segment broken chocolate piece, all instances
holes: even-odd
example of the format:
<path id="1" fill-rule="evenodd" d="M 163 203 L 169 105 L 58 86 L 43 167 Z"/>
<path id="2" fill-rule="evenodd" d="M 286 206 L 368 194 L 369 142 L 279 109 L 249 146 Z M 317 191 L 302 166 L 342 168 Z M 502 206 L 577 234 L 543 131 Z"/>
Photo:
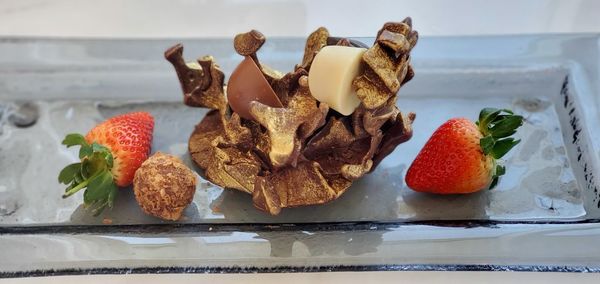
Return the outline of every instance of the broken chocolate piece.
<path id="1" fill-rule="evenodd" d="M 316 54 L 322 47 L 326 46 L 329 37 L 329 33 L 326 28 L 321 27 L 311 33 L 307 39 L 303 58 L 302 63 L 295 68 L 302 68 L 308 71 L 310 70 L 310 66 Z"/>
<path id="2" fill-rule="evenodd" d="M 397 93 L 401 85 L 411 79 L 414 74 L 409 62 L 409 54 L 416 43 L 418 39 L 418 33 L 411 28 L 412 21 L 408 18 L 399 23 L 386 23 L 378 33 L 375 44 L 364 53 L 363 60 L 365 67 L 363 73 L 354 80 L 353 85 L 359 98 L 367 109 L 374 109 L 381 106 Z"/>
<path id="3" fill-rule="evenodd" d="M 270 139 L 271 147 L 269 153 L 270 163 L 277 168 L 290 164 L 294 165 L 299 152 L 300 142 L 297 136 L 297 129 L 303 124 L 316 117 L 322 116 L 322 112 L 317 106 L 317 101 L 309 94 L 307 86 L 301 86 L 291 99 L 287 108 L 273 108 L 256 101 L 251 103 L 250 112 L 253 118 L 268 130 Z M 298 80 L 306 80 L 304 76 Z"/>
<path id="4" fill-rule="evenodd" d="M 165 57 L 174 67 L 179 78 L 184 95 L 184 103 L 189 106 L 198 107 L 204 107 L 218 110 L 224 113 L 226 110 L 226 101 L 224 95 L 223 88 L 224 74 L 214 62 L 212 56 L 206 56 L 198 60 L 196 64 L 186 64 L 182 56 L 183 47 L 180 43 L 168 49 L 165 53 Z"/>
<path id="5" fill-rule="evenodd" d="M 380 146 L 379 149 L 373 158 L 374 163 L 373 168 L 375 168 L 387 155 L 391 154 L 398 145 L 409 140 L 412 136 L 412 123 L 416 117 L 415 113 L 410 112 L 407 117 L 400 113 L 397 116 L 391 127 L 387 129 Z"/>
<path id="6" fill-rule="evenodd" d="M 239 55 L 246 56 L 250 56 L 255 62 L 259 67 L 260 65 L 256 57 L 256 53 L 262 46 L 266 40 L 263 34 L 256 30 L 251 30 L 250 32 L 239 34 L 235 36 L 234 41 L 234 48 Z"/>
<path id="7" fill-rule="evenodd" d="M 227 94 L 228 102 L 234 112 L 236 112 L 241 117 L 247 119 L 253 119 L 250 113 L 250 103 L 254 101 L 272 107 L 281 108 L 283 106 L 279 99 L 263 75 L 263 74 L 250 57 L 246 56 L 244 60 L 240 63 L 232 73 L 227 86 Z"/>
<path id="8" fill-rule="evenodd" d="M 288 167 L 264 177 L 257 177 L 256 186 L 253 196 L 254 205 L 259 209 L 268 212 L 273 215 L 278 214 L 282 208 L 309 205 L 322 204 L 335 199 L 350 186 L 351 182 L 329 182 L 330 179 L 324 176 L 318 163 L 314 162 L 300 163 L 297 167 Z"/>

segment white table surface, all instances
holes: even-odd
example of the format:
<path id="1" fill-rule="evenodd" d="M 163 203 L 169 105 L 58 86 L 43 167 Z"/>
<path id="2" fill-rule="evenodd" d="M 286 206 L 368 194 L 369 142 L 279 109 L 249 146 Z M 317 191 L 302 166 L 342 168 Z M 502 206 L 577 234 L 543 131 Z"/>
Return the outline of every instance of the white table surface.
<path id="1" fill-rule="evenodd" d="M 326 1 L 292 0 L 245 1 L 239 0 L 215 1 L 167 0 L 96 0 L 86 1 L 64 0 L 0 0 L 0 36 L 89 37 L 147 38 L 152 37 L 229 37 L 252 28 L 260 30 L 267 36 L 305 36 L 319 26 L 326 26 L 332 34 L 342 36 L 373 36 L 384 22 L 411 16 L 416 29 L 423 35 L 473 35 L 600 32 L 600 1 L 590 0 L 497 0 L 491 1 L 457 0 L 448 1 L 440 0 L 414 1 L 399 0 L 379 1 L 342 0 Z M 403 280 L 408 283 L 518 283 L 600 283 L 600 274 L 485 272 L 363 272 L 359 273 L 338 272 L 332 273 L 258 274 L 219 275 L 215 274 L 171 275 L 126 275 L 114 276 L 106 275 L 11 279 L 2 279 L 0 283 L 110 283 L 142 283 L 146 284 L 170 282 L 179 284 L 205 282 L 216 283 L 230 283 L 243 281 L 247 283 L 274 283 L 337 282 L 346 284 L 355 283 L 397 283 Z"/>

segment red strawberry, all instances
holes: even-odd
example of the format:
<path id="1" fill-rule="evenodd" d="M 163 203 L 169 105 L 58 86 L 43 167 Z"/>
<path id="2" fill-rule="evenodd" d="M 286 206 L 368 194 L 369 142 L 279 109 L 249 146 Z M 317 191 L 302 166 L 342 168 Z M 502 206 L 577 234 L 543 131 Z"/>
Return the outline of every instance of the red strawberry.
<path id="1" fill-rule="evenodd" d="M 147 112 L 135 112 L 117 116 L 109 119 L 96 126 L 84 137 L 79 134 L 68 134 L 62 143 L 68 147 L 80 145 L 79 156 L 82 162 L 69 165 L 61 171 L 58 178 L 60 182 L 68 185 L 63 198 L 70 196 L 86 187 L 84 194 L 84 205 L 91 206 L 98 215 L 106 207 L 112 207 L 116 194 L 117 186 L 125 187 L 131 184 L 135 172 L 148 157 L 150 150 L 154 125 L 154 118 Z"/>
<path id="2" fill-rule="evenodd" d="M 515 115 L 509 110 L 503 110 L 492 108 L 486 108 L 481 111 L 478 122 L 474 123 L 467 118 L 453 118 L 441 125 L 432 135 L 411 165 L 406 176 L 406 184 L 415 191 L 442 194 L 459 194 L 475 192 L 485 188 L 493 188 L 497 183 L 500 176 L 504 174 L 505 168 L 496 161 L 521 141 L 510 138 L 523 123 L 523 116 Z"/>

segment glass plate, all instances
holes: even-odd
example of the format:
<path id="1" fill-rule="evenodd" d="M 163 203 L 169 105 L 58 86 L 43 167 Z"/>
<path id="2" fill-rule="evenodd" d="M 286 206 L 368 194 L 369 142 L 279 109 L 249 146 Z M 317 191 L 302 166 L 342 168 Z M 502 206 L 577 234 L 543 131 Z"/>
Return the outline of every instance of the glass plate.
<path id="1" fill-rule="evenodd" d="M 153 149 L 177 155 L 193 167 L 187 151 L 187 138 L 207 110 L 183 106 L 176 74 L 162 55 L 167 47 L 183 41 L 187 60 L 211 53 L 227 75 L 242 59 L 233 50 L 231 40 L 93 40 L 0 38 L 0 249 L 3 253 L 0 269 L 7 276 L 37 269 L 41 275 L 55 269 L 59 273 L 141 271 L 171 267 L 169 271 L 273 270 L 287 267 L 292 270 L 379 269 L 475 269 L 556 270 L 560 268 L 591 271 L 600 265 L 600 247 L 593 242 L 600 236 L 600 199 L 597 185 L 599 138 L 597 134 L 600 52 L 597 35 L 529 36 L 421 38 L 411 57 L 417 76 L 399 92 L 398 108 L 417 113 L 412 140 L 400 145 L 374 172 L 359 180 L 341 198 L 325 205 L 286 209 L 274 217 L 254 209 L 249 195 L 233 190 L 224 190 L 201 178 L 193 201 L 179 222 L 167 222 L 142 214 L 129 188 L 120 191 L 115 208 L 94 218 L 81 207 L 81 193 L 66 200 L 59 197 L 64 188 L 55 180 L 62 166 L 77 160 L 76 153 L 59 144 L 66 133 L 84 132 L 107 117 L 134 110 L 150 111 L 156 119 Z M 508 170 L 496 189 L 463 196 L 438 196 L 412 192 L 402 181 L 407 168 L 433 130 L 450 117 L 463 116 L 475 119 L 481 107 L 508 107 L 527 119 L 518 136 L 523 142 L 505 158 Z M 302 59 L 304 39 L 269 39 L 259 54 L 261 61 L 284 72 Z M 369 43 L 374 39 L 359 39 Z"/>

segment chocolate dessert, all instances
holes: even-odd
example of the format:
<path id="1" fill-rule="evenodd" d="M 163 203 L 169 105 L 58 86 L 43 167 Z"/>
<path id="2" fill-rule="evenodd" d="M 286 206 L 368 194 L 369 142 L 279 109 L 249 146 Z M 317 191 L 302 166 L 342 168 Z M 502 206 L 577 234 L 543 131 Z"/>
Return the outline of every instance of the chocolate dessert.
<path id="1" fill-rule="evenodd" d="M 396 106 L 397 94 L 401 86 L 408 82 L 414 75 L 410 62 L 410 52 L 417 42 L 418 34 L 412 30 L 411 18 L 401 21 L 386 23 L 378 33 L 371 48 L 360 42 L 343 38 L 331 37 L 325 28 L 319 28 L 308 37 L 302 62 L 291 72 L 283 74 L 261 63 L 256 54 L 267 39 L 256 30 L 235 36 L 234 46 L 237 53 L 244 57 L 224 88 L 225 76 L 209 55 L 187 64 L 183 58 L 183 46 L 179 44 L 167 50 L 164 56 L 174 65 L 184 93 L 184 103 L 189 106 L 212 109 L 195 128 L 189 140 L 189 151 L 195 163 L 204 170 L 204 176 L 217 185 L 242 191 L 252 195 L 255 207 L 276 216 L 282 208 L 326 203 L 337 198 L 349 188 L 353 181 L 374 170 L 378 164 L 400 144 L 411 138 L 414 113 L 403 114 Z"/>

